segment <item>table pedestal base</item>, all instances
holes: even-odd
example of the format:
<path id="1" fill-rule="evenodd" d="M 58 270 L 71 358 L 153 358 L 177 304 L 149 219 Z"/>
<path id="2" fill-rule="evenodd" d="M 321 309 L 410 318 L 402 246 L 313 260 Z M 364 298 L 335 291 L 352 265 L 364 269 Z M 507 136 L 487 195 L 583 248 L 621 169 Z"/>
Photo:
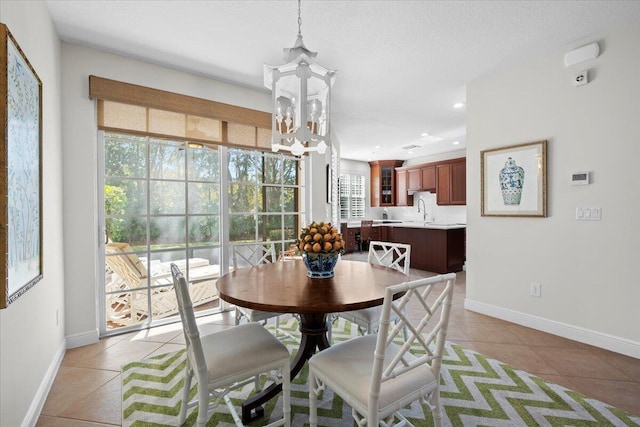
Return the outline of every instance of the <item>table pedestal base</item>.
<path id="1" fill-rule="evenodd" d="M 297 376 L 309 358 L 318 350 L 324 350 L 330 346 L 327 337 L 328 328 L 326 322 L 326 314 L 300 314 L 300 324 L 301 340 L 299 348 L 291 367 L 290 376 L 291 381 Z M 277 395 L 282 389 L 282 384 L 273 384 L 257 395 L 253 396 L 242 404 L 242 420 L 245 424 L 256 419 L 260 418 L 265 414 L 262 405 Z"/>

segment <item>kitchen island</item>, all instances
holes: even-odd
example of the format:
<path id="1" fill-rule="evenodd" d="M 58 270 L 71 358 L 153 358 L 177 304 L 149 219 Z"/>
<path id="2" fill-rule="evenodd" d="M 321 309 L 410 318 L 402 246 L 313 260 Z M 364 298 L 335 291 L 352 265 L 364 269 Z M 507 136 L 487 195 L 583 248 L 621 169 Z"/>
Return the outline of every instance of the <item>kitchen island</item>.
<path id="1" fill-rule="evenodd" d="M 408 222 L 393 222 L 385 223 L 381 222 L 374 224 L 374 231 L 371 240 L 379 240 L 397 243 L 411 244 L 411 267 L 417 269 L 439 273 L 457 272 L 462 270 L 465 260 L 465 241 L 466 225 L 457 223 L 448 224 L 438 223 Z M 347 247 L 347 252 L 354 251 L 354 246 L 349 246 L 349 236 L 354 236 L 359 230 L 359 223 L 342 223 L 342 233 L 346 237 Z"/>

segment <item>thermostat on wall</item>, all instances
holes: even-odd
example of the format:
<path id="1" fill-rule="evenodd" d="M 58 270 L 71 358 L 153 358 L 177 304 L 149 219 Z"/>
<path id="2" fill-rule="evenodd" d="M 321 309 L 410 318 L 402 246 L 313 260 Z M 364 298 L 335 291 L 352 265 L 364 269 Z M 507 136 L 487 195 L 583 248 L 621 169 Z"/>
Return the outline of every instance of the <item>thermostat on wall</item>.
<path id="1" fill-rule="evenodd" d="M 572 174 L 571 181 L 572 185 L 586 185 L 590 183 L 589 176 L 590 173 L 588 171 L 585 171 L 581 172 L 576 172 Z"/>

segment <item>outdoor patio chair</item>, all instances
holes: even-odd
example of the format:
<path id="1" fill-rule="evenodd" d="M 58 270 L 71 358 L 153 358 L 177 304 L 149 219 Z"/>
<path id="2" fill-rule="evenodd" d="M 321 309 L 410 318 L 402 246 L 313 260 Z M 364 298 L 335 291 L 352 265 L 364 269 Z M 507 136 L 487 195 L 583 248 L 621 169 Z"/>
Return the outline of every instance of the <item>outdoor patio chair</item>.
<path id="1" fill-rule="evenodd" d="M 111 243 L 105 244 L 105 261 L 108 275 L 110 279 L 106 286 L 106 300 L 107 320 L 118 324 L 125 325 L 135 324 L 149 315 L 147 281 L 150 277 L 152 290 L 151 305 L 151 313 L 154 318 L 162 318 L 178 313 L 178 307 L 172 287 L 173 282 L 171 277 L 170 264 L 157 261 L 151 262 L 150 270 L 132 249 L 128 243 Z M 219 265 L 209 263 L 208 259 L 193 258 L 186 260 L 173 261 L 188 272 L 191 297 L 196 307 L 217 299 L 217 291 L 215 287 L 215 281 L 220 275 Z"/>
<path id="2" fill-rule="evenodd" d="M 456 275 L 450 274 L 424 278 L 391 286 L 386 289 L 377 335 L 360 336 L 337 344 L 315 354 L 309 361 L 309 389 L 310 427 L 317 427 L 317 400 L 320 393 L 328 387 L 352 407 L 352 415 L 358 426 L 376 427 L 393 425 L 396 417 L 401 420 L 400 426 L 409 423 L 399 411 L 415 401 L 426 403 L 432 411 L 437 426 L 441 426 L 443 415 L 439 396 L 440 371 Z M 404 309 L 410 303 L 421 308 L 421 315 L 406 316 Z M 405 339 L 400 332 L 406 325 L 411 335 Z M 397 315 L 401 320 L 392 326 L 392 314 Z"/>

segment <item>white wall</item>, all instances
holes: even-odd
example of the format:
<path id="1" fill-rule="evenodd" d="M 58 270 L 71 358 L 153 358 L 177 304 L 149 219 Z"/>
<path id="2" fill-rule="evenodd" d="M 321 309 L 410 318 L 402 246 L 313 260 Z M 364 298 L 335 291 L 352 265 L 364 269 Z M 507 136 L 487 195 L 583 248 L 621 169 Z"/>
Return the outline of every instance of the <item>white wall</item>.
<path id="1" fill-rule="evenodd" d="M 640 358 L 640 289 L 636 267 L 640 256 L 636 216 L 640 209 L 640 178 L 638 164 L 640 157 L 640 86 L 638 82 L 640 25 L 579 41 L 563 50 L 528 63 L 472 82 L 467 88 L 467 307 L 482 312 L 624 353 Z M 500 218 L 480 216 L 480 150 L 548 139 L 548 218 Z M 594 41 L 600 42 L 601 54 L 597 59 L 565 68 L 562 61 L 565 52 Z M 575 210 L 577 206 L 602 207 L 602 221 L 575 221 Z M 586 186 L 570 186 L 570 175 L 577 171 L 592 171 L 593 184 Z M 571 82 L 575 73 L 588 68 L 593 80 L 586 86 L 574 87 Z M 542 298 L 529 297 L 530 281 L 542 284 Z"/>
<path id="2" fill-rule="evenodd" d="M 43 279 L 7 308 L 0 311 L 0 426 L 34 425 L 64 352 L 64 276 L 63 272 L 62 187 L 61 135 L 60 120 L 61 91 L 60 82 L 60 43 L 44 2 L 13 2 L 1 1 L 0 6 L 0 21 L 6 24 L 42 81 L 43 127 L 42 159 L 43 163 L 43 248 Z M 60 316 L 56 324 L 56 311 Z"/>

